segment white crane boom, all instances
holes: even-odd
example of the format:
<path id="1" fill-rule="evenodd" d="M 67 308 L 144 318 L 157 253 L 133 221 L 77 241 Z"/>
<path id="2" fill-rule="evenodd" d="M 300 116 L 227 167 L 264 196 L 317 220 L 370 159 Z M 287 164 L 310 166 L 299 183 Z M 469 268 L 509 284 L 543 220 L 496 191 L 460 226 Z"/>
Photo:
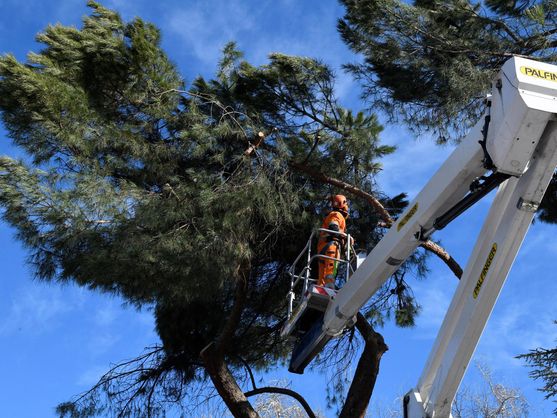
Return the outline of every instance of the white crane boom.
<path id="1" fill-rule="evenodd" d="M 449 418 L 452 401 L 519 248 L 557 165 L 557 123 L 554 119 L 557 112 L 557 66 L 515 57 L 505 63 L 493 83 L 486 113 L 418 195 L 329 304 L 322 320 L 307 333 L 293 353 L 290 370 L 300 373 L 328 340 L 342 332 L 348 322 L 423 241 L 435 231 L 441 229 L 482 197 L 498 186 L 498 191 L 459 284 L 417 386 L 405 398 L 405 418 Z"/>

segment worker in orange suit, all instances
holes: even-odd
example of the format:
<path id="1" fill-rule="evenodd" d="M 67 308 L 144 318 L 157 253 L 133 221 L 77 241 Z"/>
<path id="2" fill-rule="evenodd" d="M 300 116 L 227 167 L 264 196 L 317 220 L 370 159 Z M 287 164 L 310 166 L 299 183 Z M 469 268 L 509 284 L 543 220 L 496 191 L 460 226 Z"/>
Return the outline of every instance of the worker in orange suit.
<path id="1" fill-rule="evenodd" d="M 327 229 L 337 232 L 346 233 L 346 220 L 348 217 L 349 207 L 346 197 L 342 195 L 336 195 L 331 198 L 332 209 L 323 222 L 321 228 Z M 340 259 L 341 251 L 345 241 L 342 237 L 324 232 L 320 232 L 317 249 L 317 252 L 328 257 Z M 334 289 L 338 266 L 339 262 L 332 260 L 323 258 L 319 258 L 318 265 L 318 285 Z"/>

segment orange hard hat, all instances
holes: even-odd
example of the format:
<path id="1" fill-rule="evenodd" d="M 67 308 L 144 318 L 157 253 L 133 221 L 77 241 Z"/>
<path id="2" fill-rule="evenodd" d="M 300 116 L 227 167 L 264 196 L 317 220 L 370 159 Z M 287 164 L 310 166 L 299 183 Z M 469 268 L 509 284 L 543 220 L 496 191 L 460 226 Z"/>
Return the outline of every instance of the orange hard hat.
<path id="1" fill-rule="evenodd" d="M 331 198 L 332 206 L 333 208 L 342 212 L 347 218 L 349 209 L 348 202 L 345 196 L 343 195 L 335 195 Z"/>

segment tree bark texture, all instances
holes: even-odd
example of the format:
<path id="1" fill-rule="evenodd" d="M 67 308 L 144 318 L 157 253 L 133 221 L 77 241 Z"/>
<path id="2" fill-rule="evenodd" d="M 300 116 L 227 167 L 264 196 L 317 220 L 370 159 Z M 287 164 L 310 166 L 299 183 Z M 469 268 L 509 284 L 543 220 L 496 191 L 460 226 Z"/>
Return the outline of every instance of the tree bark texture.
<path id="1" fill-rule="evenodd" d="M 214 343 L 211 343 L 201 351 L 200 356 L 204 364 L 205 368 L 217 391 L 234 417 L 239 418 L 256 418 L 260 416 L 254 409 L 235 380 L 223 359 L 216 350 Z"/>
<path id="2" fill-rule="evenodd" d="M 374 331 L 372 327 L 361 313 L 358 313 L 357 318 L 356 327 L 363 338 L 365 343 L 364 349 L 360 358 L 351 384 L 344 405 L 338 418 L 347 418 L 364 417 L 370 400 L 379 371 L 380 361 L 382 356 L 388 349 L 382 336 L 378 333 Z"/>
<path id="3" fill-rule="evenodd" d="M 216 340 L 205 347 L 200 353 L 200 357 L 204 364 L 205 368 L 217 391 L 234 417 L 239 418 L 253 418 L 260 417 L 246 397 L 228 368 L 224 359 L 226 350 L 229 345 L 238 326 L 242 313 L 244 309 L 247 289 L 247 272 L 250 266 L 239 265 L 237 271 L 237 280 L 233 306 L 229 316 L 219 336 Z"/>

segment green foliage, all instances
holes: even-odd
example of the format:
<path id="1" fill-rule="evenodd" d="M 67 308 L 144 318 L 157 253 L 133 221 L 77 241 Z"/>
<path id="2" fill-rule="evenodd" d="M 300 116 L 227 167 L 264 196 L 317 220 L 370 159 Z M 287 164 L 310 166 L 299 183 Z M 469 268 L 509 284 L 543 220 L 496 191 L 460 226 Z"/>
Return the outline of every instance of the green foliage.
<path id="1" fill-rule="evenodd" d="M 335 101 L 332 70 L 317 60 L 273 54 L 268 64 L 257 68 L 244 61 L 233 43 L 226 46 L 215 80 L 197 79 L 188 89 L 160 46 L 159 29 L 137 18 L 126 24 L 118 14 L 90 1 L 91 15 L 84 18 L 83 27 L 50 26 L 36 38 L 44 47 L 21 64 L 11 55 L 0 57 L 0 111 L 11 140 L 28 154 L 24 161 L 0 158 L 0 200 L 4 219 L 16 228 L 20 240 L 26 245 L 38 278 L 68 282 L 120 296 L 135 306 L 153 310 L 162 347 L 111 369 L 90 392 L 70 403 L 59 405 L 59 415 L 75 417 L 108 412 L 128 417 L 161 414 L 167 402 L 179 404 L 186 395 L 190 401 L 195 387 L 205 390 L 206 377 L 198 354 L 207 344 L 221 338 L 236 306 L 241 313 L 223 353 L 233 373 L 238 374 L 245 363 L 262 371 L 281 363 L 289 348 L 277 335 L 285 314 L 284 302 L 288 281 L 282 275 L 327 207 L 326 196 L 338 191 L 314 179 L 303 177 L 290 167 L 296 162 L 347 182 L 371 193 L 376 192 L 374 176 L 380 169 L 379 159 L 395 149 L 379 144 L 380 127 L 374 115 L 342 109 Z M 365 202 L 353 202 L 353 231 L 361 247 L 371 248 L 383 233 L 376 228 L 378 217 Z M 384 200 L 395 215 L 407 204 L 403 195 Z M 246 289 L 238 298 L 239 283 Z"/>
<path id="2" fill-rule="evenodd" d="M 548 399 L 557 397 L 557 348 L 550 349 L 542 348 L 536 348 L 528 353 L 520 355 L 517 357 L 524 359 L 528 365 L 532 368 L 530 375 L 534 379 L 542 381 L 545 384 L 538 390 L 545 392 L 545 398 Z M 557 408 L 553 412 L 557 415 Z"/>
<path id="3" fill-rule="evenodd" d="M 551 180 L 548 188 L 544 196 L 537 213 L 537 216 L 541 221 L 554 224 L 557 223 L 557 216 L 556 212 L 557 208 L 557 177 L 554 175 Z"/>
<path id="4" fill-rule="evenodd" d="M 415 0 L 411 3 L 400 0 L 341 0 L 347 11 L 337 25 L 343 39 L 353 51 L 363 56 L 362 62 L 345 66 L 362 82 L 364 90 L 363 96 L 369 101 L 372 108 L 384 110 L 393 120 L 402 120 L 415 132 L 433 132 L 439 143 L 459 139 L 479 118 L 483 112 L 485 94 L 489 92 L 491 79 L 505 61 L 515 54 L 550 63 L 557 61 L 557 3 L 553 0 L 520 1 L 492 0 L 481 3 L 465 0 L 448 1 L 428 0 Z M 539 216 L 542 221 L 557 223 L 557 207 L 554 203 L 557 190 L 557 182 L 553 180 L 545 196 Z"/>
<path id="5" fill-rule="evenodd" d="M 398 0 L 341 0 L 347 11 L 337 25 L 343 39 L 352 50 L 364 57 L 363 62 L 347 66 L 364 85 L 364 95 L 375 108 L 381 108 L 394 118 L 401 117 L 412 129 L 433 131 L 442 142 L 451 138 L 457 138 L 475 122 L 482 111 L 482 97 L 488 91 L 491 78 L 505 61 L 515 54 L 553 63 L 557 57 L 555 50 L 556 42 L 555 38 L 557 3 L 552 0 L 523 1 L 491 0 L 482 3 L 465 0 L 416 0 L 409 2 Z"/>

